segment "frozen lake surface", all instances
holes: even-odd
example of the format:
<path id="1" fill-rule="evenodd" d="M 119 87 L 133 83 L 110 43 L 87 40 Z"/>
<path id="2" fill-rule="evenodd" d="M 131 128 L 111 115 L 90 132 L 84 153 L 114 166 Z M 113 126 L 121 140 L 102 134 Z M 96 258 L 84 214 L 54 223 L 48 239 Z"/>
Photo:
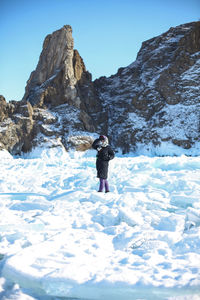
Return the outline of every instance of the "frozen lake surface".
<path id="1" fill-rule="evenodd" d="M 14 158 L 4 151 L 0 151 L 0 277 L 0 299 L 30 300 L 37 299 L 45 300 L 62 299 L 134 300 L 139 299 L 154 300 L 159 299 L 195 300 L 200 299 L 200 157 L 151 157 L 143 156 L 131 157 L 119 156 L 110 162 L 109 179 L 111 193 L 97 193 L 98 185 L 95 166 L 95 152 L 91 150 L 84 153 L 73 152 L 68 154 L 63 149 L 56 148 L 50 150 L 36 151 L 23 158 Z"/>

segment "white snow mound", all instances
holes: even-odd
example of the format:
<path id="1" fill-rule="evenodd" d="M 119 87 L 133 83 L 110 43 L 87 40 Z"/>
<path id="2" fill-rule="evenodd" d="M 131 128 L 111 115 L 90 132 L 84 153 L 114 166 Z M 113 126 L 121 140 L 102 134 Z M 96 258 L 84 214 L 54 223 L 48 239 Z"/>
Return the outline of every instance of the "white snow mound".
<path id="1" fill-rule="evenodd" d="M 39 299 L 62 297 L 81 299 L 109 299 L 113 300 L 154 299 L 200 299 L 200 175 L 200 157 L 148 157 L 144 156 L 132 157 L 117 157 L 110 162 L 109 173 L 110 193 L 97 193 L 98 183 L 95 166 L 95 152 L 91 150 L 85 153 L 67 153 L 61 148 L 36 151 L 25 158 L 14 158 L 0 151 L 1 160 L 0 189 L 0 264 L 2 271 L 0 281 L 0 298 L 9 299 L 16 296 L 16 299 Z"/>

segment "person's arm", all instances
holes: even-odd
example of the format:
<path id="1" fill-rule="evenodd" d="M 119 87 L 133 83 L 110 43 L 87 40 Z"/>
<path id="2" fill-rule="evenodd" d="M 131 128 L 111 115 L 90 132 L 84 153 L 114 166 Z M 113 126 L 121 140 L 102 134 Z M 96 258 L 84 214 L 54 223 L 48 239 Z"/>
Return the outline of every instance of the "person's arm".
<path id="1" fill-rule="evenodd" d="M 108 161 L 114 158 L 114 154 L 115 156 L 114 152 L 111 147 L 108 147 L 107 152 L 106 150 L 104 154 L 103 152 L 102 158 L 104 161 Z"/>
<path id="2" fill-rule="evenodd" d="M 111 160 L 115 157 L 115 153 L 111 147 L 109 147 L 109 152 L 108 150 L 109 156 L 110 161 Z"/>

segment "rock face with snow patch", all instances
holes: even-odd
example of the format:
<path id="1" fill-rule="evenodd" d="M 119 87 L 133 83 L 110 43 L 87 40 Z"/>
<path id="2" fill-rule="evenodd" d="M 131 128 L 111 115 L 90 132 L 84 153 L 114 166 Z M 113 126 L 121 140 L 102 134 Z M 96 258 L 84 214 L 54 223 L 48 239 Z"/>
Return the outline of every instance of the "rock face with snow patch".
<path id="1" fill-rule="evenodd" d="M 135 62 L 127 67 L 119 69 L 116 75 L 106 78 L 101 78 L 95 81 L 99 96 L 102 100 L 105 111 L 108 115 L 108 135 L 113 137 L 113 143 L 117 146 L 121 147 L 126 152 L 133 150 L 140 144 L 150 144 L 159 145 L 164 142 L 168 141 L 187 149 L 191 148 L 200 138 L 200 129 L 199 125 L 200 119 L 200 86 L 199 82 L 200 70 L 200 22 L 194 22 L 176 27 L 159 36 L 149 40 L 143 43 Z"/>
<path id="2" fill-rule="evenodd" d="M 1 104 L 1 112 L 0 135 L 0 149 L 5 149 L 14 154 L 18 154 L 22 151 L 26 152 L 32 149 L 32 142 L 35 135 L 37 135 L 36 127 L 32 116 L 33 112 L 32 106 L 28 103 L 19 102 L 15 101 L 11 101 L 10 103 L 6 103 L 5 98 Z"/>

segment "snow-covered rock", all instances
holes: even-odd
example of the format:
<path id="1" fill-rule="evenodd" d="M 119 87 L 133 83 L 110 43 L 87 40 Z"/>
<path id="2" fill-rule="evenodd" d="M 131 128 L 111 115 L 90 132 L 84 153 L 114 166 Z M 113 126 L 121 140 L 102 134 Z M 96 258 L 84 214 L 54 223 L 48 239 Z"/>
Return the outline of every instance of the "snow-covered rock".
<path id="1" fill-rule="evenodd" d="M 160 145 L 166 142 L 170 142 L 185 149 L 196 148 L 196 143 L 200 137 L 200 117 L 199 113 L 200 109 L 200 87 L 199 83 L 200 69 L 200 22 L 194 22 L 171 28 L 164 34 L 144 42 L 138 54 L 136 61 L 127 67 L 119 69 L 118 73 L 108 78 L 102 78 L 96 81 L 98 94 L 102 102 L 107 119 L 108 129 L 108 135 L 111 136 L 114 144 L 121 147 L 124 152 L 137 149 L 138 144 L 148 145 L 152 143 L 156 146 Z"/>

